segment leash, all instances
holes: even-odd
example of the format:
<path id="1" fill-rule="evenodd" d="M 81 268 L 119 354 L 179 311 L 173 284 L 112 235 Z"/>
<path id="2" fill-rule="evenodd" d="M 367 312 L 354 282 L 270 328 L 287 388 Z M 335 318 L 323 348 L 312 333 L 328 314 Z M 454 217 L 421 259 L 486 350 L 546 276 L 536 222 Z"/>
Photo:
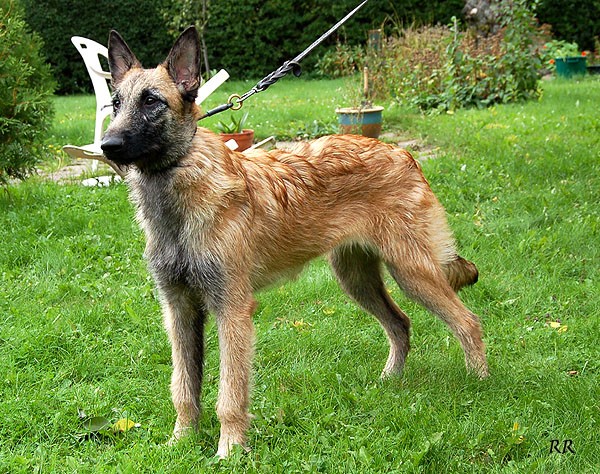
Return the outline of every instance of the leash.
<path id="1" fill-rule="evenodd" d="M 243 95 L 233 94 L 229 97 L 227 103 L 221 105 L 205 113 L 199 120 L 212 116 L 230 109 L 235 111 L 241 109 L 245 100 L 257 93 L 262 92 L 282 78 L 290 72 L 294 73 L 294 76 L 299 77 L 302 71 L 299 62 L 303 59 L 314 49 L 341 26 L 369 1 L 365 0 L 334 25 L 303 51 L 294 58 L 283 63 L 283 65 L 262 79 L 251 89 Z"/>

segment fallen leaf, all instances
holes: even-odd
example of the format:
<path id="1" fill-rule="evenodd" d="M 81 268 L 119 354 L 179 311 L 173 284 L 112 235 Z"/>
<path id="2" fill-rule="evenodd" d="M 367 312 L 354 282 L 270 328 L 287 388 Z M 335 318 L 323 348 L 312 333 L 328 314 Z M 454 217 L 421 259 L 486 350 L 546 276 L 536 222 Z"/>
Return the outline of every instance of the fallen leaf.
<path id="1" fill-rule="evenodd" d="M 579 374 L 579 372 L 575 370 L 571 370 L 567 372 L 569 376 L 575 376 Z"/>
<path id="2" fill-rule="evenodd" d="M 96 433 L 101 431 L 105 429 L 110 425 L 110 421 L 104 417 L 98 416 L 92 418 L 85 423 L 84 426 L 87 431 L 91 433 Z"/>
<path id="3" fill-rule="evenodd" d="M 125 418 L 119 420 L 112 426 L 112 430 L 115 432 L 120 432 L 122 433 L 127 432 L 133 428 L 136 427 L 136 423 L 132 420 Z"/>
<path id="4" fill-rule="evenodd" d="M 558 330 L 558 333 L 563 333 L 567 331 L 568 330 L 568 326 L 567 325 L 563 325 L 565 326 L 561 326 Z"/>
<path id="5" fill-rule="evenodd" d="M 306 322 L 302 319 L 300 320 L 294 321 L 292 324 L 293 327 L 299 330 L 302 330 L 307 329 L 313 326 L 311 323 Z"/>
<path id="6" fill-rule="evenodd" d="M 550 327 L 556 329 L 561 327 L 561 323 L 556 321 L 551 321 L 549 324 Z"/>

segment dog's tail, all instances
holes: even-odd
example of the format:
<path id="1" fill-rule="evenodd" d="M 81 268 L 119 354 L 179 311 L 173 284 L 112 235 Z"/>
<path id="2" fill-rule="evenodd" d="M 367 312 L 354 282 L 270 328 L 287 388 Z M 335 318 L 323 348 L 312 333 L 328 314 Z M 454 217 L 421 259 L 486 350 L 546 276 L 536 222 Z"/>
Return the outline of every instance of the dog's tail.
<path id="1" fill-rule="evenodd" d="M 456 255 L 455 259 L 443 265 L 446 276 L 448 281 L 454 290 L 457 292 L 464 286 L 472 285 L 478 281 L 479 274 L 475 264 L 457 255 Z"/>

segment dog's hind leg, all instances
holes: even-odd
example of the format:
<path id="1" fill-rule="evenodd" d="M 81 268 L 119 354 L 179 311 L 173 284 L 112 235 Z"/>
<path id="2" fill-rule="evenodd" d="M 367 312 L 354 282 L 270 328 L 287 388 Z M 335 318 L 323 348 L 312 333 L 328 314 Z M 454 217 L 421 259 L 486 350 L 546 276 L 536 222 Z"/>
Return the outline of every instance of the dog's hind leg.
<path id="1" fill-rule="evenodd" d="M 173 368 L 171 388 L 172 400 L 177 413 L 177 419 L 173 434 L 172 441 L 176 441 L 197 426 L 200 410 L 200 397 L 203 369 L 204 339 L 204 326 L 206 315 L 205 308 L 188 291 L 185 287 L 173 285 L 166 288 L 161 288 L 161 297 L 163 309 L 164 321 L 171 343 Z"/>
<path id="2" fill-rule="evenodd" d="M 347 294 L 363 308 L 377 318 L 385 331 L 390 344 L 390 349 L 387 361 L 382 373 L 382 377 L 401 372 L 404 366 L 405 360 L 409 350 L 409 336 L 410 320 L 391 299 L 384 285 L 382 278 L 381 260 L 375 251 L 360 246 L 351 244 L 337 247 L 330 253 L 329 258 L 331 265 L 340 284 Z"/>
<path id="3" fill-rule="evenodd" d="M 386 263 L 391 274 L 398 284 L 409 297 L 420 303 L 445 322 L 459 341 L 463 349 L 467 367 L 483 378 L 488 375 L 488 371 L 482 334 L 482 330 L 479 318 L 465 307 L 456 294 L 449 282 L 443 268 L 439 266 L 429 252 L 414 239 L 410 244 L 406 241 L 402 244 L 395 242 L 397 247 L 390 252 L 384 252 Z"/>

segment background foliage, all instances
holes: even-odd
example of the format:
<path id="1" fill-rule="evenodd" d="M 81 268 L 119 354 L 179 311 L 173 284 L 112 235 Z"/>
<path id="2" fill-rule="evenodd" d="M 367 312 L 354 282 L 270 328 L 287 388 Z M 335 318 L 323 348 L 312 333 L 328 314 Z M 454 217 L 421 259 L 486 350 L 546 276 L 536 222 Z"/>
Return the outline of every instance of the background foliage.
<path id="1" fill-rule="evenodd" d="M 9 178 L 23 178 L 32 170 L 44 152 L 41 142 L 52 121 L 53 111 L 51 97 L 54 85 L 49 69 L 40 53 L 42 43 L 37 35 L 31 33 L 23 19 L 23 12 L 19 5 L 11 0 L 0 0 L 0 185 L 6 185 Z"/>
<path id="2" fill-rule="evenodd" d="M 124 0 L 117 2 L 110 0 L 23 0 L 27 13 L 27 21 L 43 38 L 45 43 L 44 52 L 52 66 L 54 74 L 59 84 L 58 93 L 63 94 L 91 90 L 91 85 L 80 57 L 70 41 L 70 36 L 79 35 L 106 44 L 109 29 L 118 29 L 144 65 L 153 66 L 164 59 L 174 37 L 188 24 L 201 25 L 201 2 L 197 0 Z M 266 74 L 310 44 L 348 11 L 358 4 L 357 0 L 341 0 L 330 4 L 312 0 L 250 0 L 242 2 L 231 0 L 209 1 L 209 15 L 206 38 L 211 68 L 226 68 L 234 78 L 257 78 Z M 336 36 L 353 45 L 365 41 L 367 29 L 380 26 L 389 16 L 407 22 L 447 22 L 452 15 L 461 13 L 462 0 L 432 1 L 423 6 L 415 0 L 408 0 L 396 6 L 392 0 L 372 0 Z M 317 59 L 312 55 L 303 64 L 308 71 Z M 336 43 L 334 38 L 328 44 Z M 325 51 L 323 47 L 316 53 Z"/>
<path id="3" fill-rule="evenodd" d="M 334 2 L 322 2 L 318 0 L 252 0 L 241 2 L 234 0 L 218 0 L 210 3 L 210 16 L 206 33 L 208 49 L 213 67 L 225 67 L 234 77 L 261 76 L 269 72 L 286 60 L 296 55 L 358 4 L 357 0 L 341 0 Z M 459 14 L 463 4 L 462 0 L 419 2 L 415 0 L 396 2 L 385 0 L 375 0 L 368 3 L 325 44 L 333 46 L 338 38 L 351 45 L 365 42 L 368 29 L 379 28 L 390 16 L 398 22 L 423 24 L 433 22 L 447 22 L 453 14 Z M 311 69 L 316 60 L 316 55 L 311 55 L 302 63 L 306 70 Z M 326 50 L 321 47 L 316 54 L 322 54 Z"/>
<path id="4" fill-rule="evenodd" d="M 117 2 L 110 0 L 22 0 L 29 24 L 44 40 L 44 53 L 52 67 L 54 75 L 58 82 L 58 93 L 63 94 L 86 91 L 91 91 L 91 83 L 80 55 L 70 41 L 71 36 L 83 36 L 94 40 L 106 45 L 110 29 L 116 29 L 121 33 L 144 65 L 153 66 L 164 59 L 171 45 L 172 40 L 165 27 L 163 18 L 160 12 L 166 0 L 121 0 Z"/>
<path id="5" fill-rule="evenodd" d="M 546 35 L 538 27 L 533 12 L 528 8 L 526 0 L 515 0 L 501 7 L 501 27 L 494 35 L 480 36 L 462 27 L 456 18 L 450 26 L 399 27 L 384 41 L 381 50 L 354 48 L 341 44 L 323 56 L 317 65 L 318 71 L 324 76 L 339 77 L 368 65 L 370 73 L 370 98 L 385 102 L 391 97 L 397 100 L 423 109 L 454 110 L 461 107 L 476 106 L 480 107 L 539 97 L 539 73 L 542 65 L 541 56 Z M 349 93 L 351 107 L 359 105 L 361 98 L 353 98 Z"/>
<path id="6" fill-rule="evenodd" d="M 540 22 L 547 23 L 552 25 L 552 30 L 557 39 L 563 39 L 572 42 L 576 42 L 582 50 L 590 50 L 594 49 L 594 38 L 600 36 L 600 0 L 586 0 L 582 1 L 564 0 L 541 0 L 538 5 L 537 12 Z"/>
<path id="7" fill-rule="evenodd" d="M 22 0 L 27 12 L 27 20 L 34 31 L 38 32 L 45 41 L 44 53 L 51 64 L 61 94 L 92 90 L 79 56 L 69 40 L 72 35 L 85 36 L 105 44 L 110 28 L 116 29 L 123 35 L 145 65 L 153 66 L 164 58 L 174 37 L 187 25 L 194 24 L 200 27 L 206 22 L 205 38 L 211 69 L 226 68 L 234 78 L 260 78 L 310 44 L 348 11 L 358 4 L 358 0 L 341 0 L 334 2 L 320 2 L 316 0 L 217 0 L 208 1 L 208 15 L 202 15 L 202 0 L 95 0 L 83 0 L 76 2 L 69 0 Z M 370 0 L 361 11 L 337 33 L 303 62 L 305 71 L 311 71 L 318 58 L 340 42 L 352 47 L 365 42 L 368 30 L 392 23 L 408 26 L 448 24 L 453 15 L 461 19 L 464 0 L 455 0 L 422 2 L 415 0 L 396 2 L 392 0 Z M 600 0 L 586 0 L 580 3 L 569 0 L 539 0 L 538 5 L 538 17 L 541 23 L 551 23 L 557 39 L 577 41 L 582 49 L 594 49 L 594 36 L 600 35 Z"/>

